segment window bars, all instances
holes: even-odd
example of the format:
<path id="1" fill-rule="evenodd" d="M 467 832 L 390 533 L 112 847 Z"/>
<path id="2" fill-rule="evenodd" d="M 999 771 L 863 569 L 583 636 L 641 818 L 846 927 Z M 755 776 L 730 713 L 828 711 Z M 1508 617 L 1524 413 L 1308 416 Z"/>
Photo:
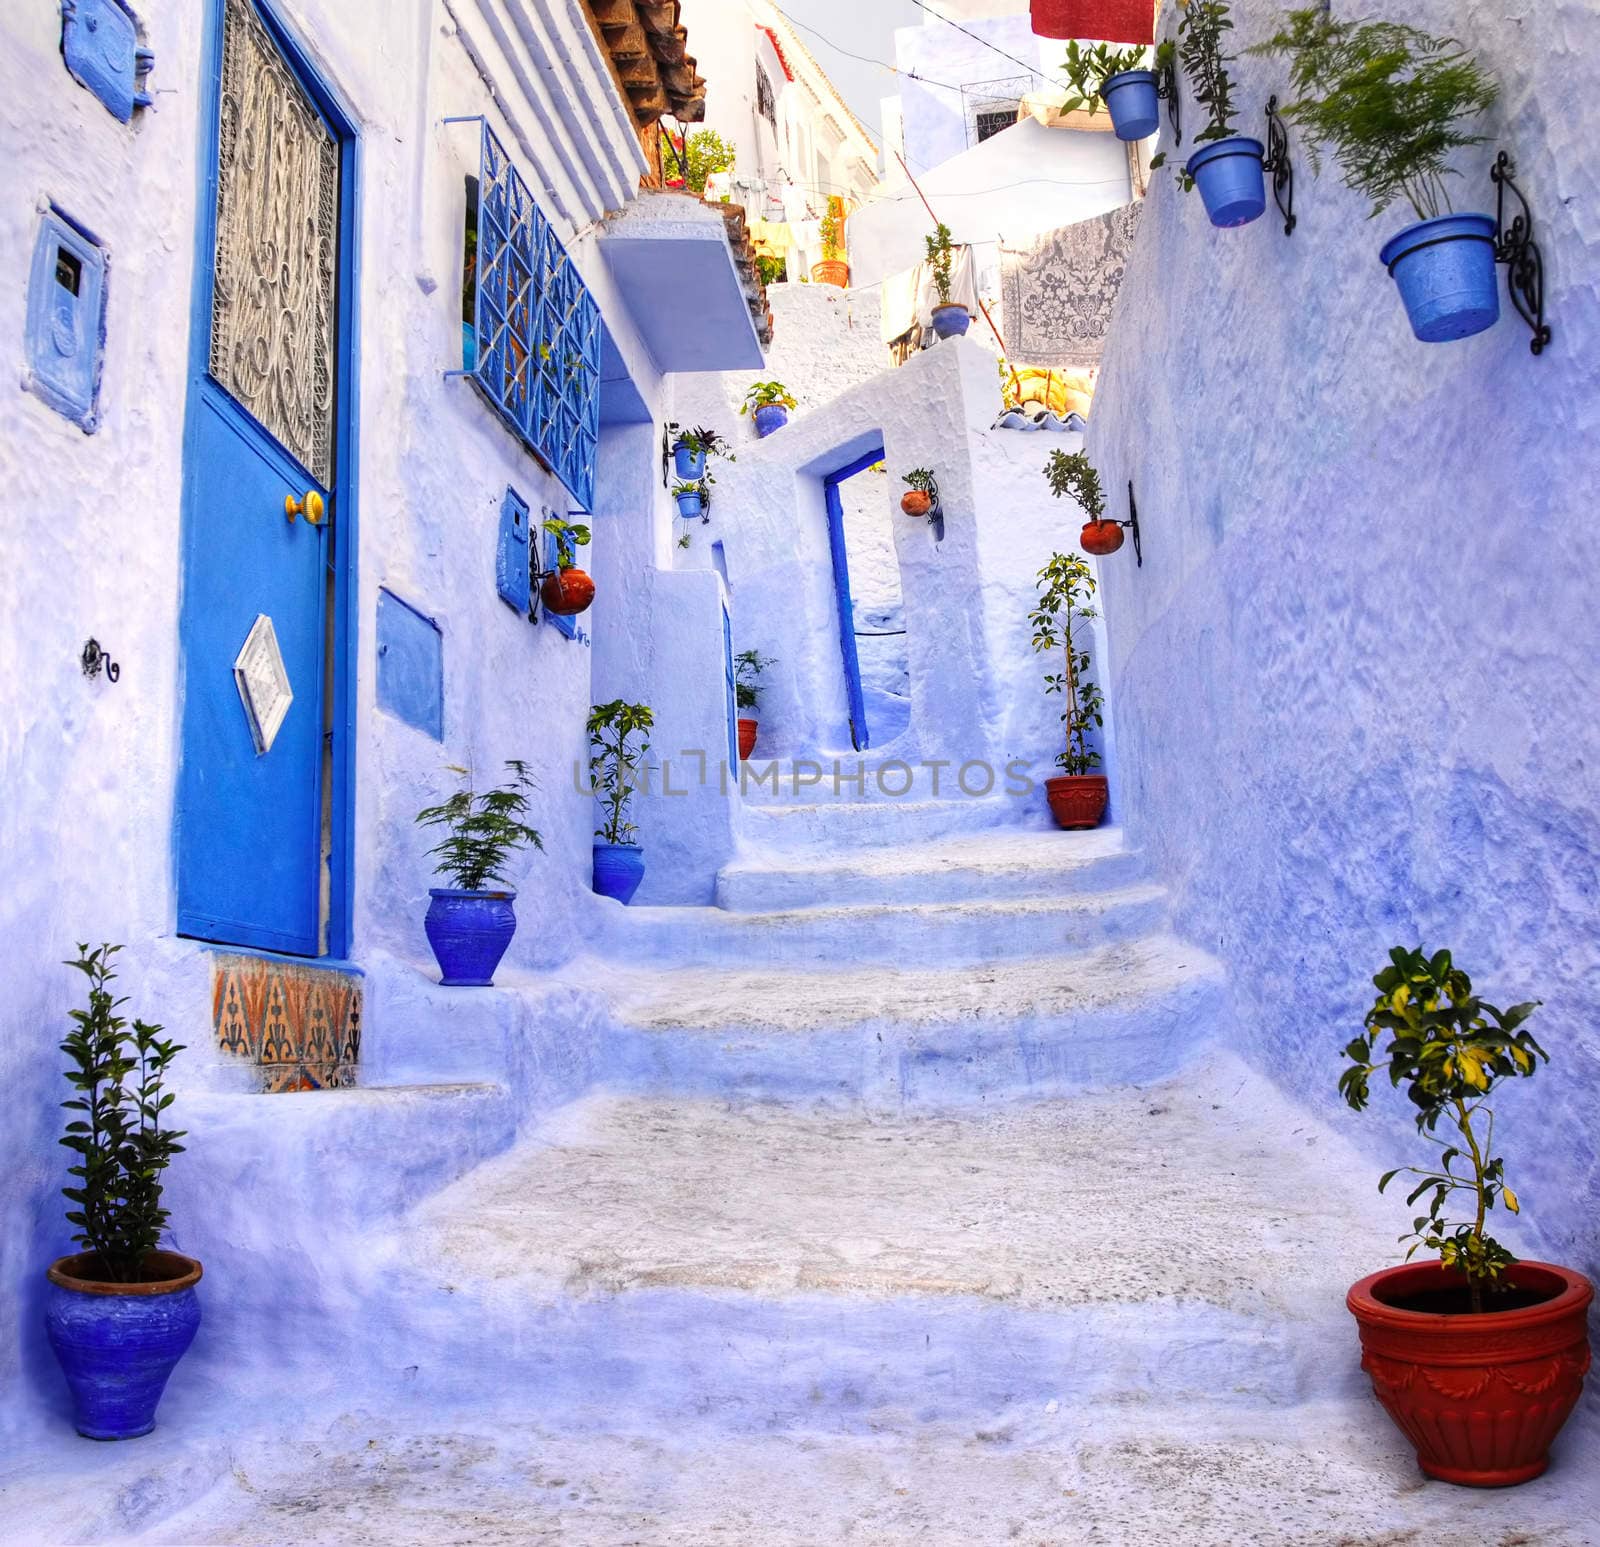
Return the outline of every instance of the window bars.
<path id="1" fill-rule="evenodd" d="M 484 118 L 446 118 L 445 123 L 475 122 L 480 125 L 480 165 L 472 308 L 475 356 L 465 373 L 529 449 L 554 472 L 578 506 L 592 510 L 599 425 L 601 322 L 599 310 L 567 253 Z"/>

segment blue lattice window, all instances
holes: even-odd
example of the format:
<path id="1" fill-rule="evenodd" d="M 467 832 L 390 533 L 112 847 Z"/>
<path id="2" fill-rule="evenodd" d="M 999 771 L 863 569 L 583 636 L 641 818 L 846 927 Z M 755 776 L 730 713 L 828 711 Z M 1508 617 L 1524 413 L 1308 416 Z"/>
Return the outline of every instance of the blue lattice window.
<path id="1" fill-rule="evenodd" d="M 463 362 L 471 379 L 519 437 L 553 471 L 579 506 L 592 510 L 599 421 L 601 322 L 599 310 L 572 262 L 486 121 L 482 120 L 476 210 L 468 209 L 475 229 L 475 251 L 469 251 L 473 354 Z"/>

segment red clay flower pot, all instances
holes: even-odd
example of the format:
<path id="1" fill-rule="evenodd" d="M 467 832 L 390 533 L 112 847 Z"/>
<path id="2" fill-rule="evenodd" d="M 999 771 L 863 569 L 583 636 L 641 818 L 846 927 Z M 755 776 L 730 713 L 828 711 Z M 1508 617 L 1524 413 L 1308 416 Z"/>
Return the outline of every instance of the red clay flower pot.
<path id="1" fill-rule="evenodd" d="M 848 288 L 849 284 L 849 264 L 843 259 L 822 259 L 812 266 L 812 278 L 814 282 Z"/>
<path id="2" fill-rule="evenodd" d="M 540 586 L 540 597 L 547 612 L 562 616 L 581 614 L 592 604 L 596 589 L 594 581 L 585 571 L 574 567 L 546 576 Z"/>
<path id="3" fill-rule="evenodd" d="M 1065 775 L 1048 778 L 1045 782 L 1047 800 L 1058 826 L 1064 829 L 1086 829 L 1096 827 L 1103 817 L 1108 799 L 1108 779 L 1102 775 Z"/>
<path id="4" fill-rule="evenodd" d="M 901 507 L 904 514 L 913 517 L 923 518 L 929 513 L 932 503 L 931 494 L 927 491 L 916 489 L 909 489 L 901 497 Z"/>
<path id="5" fill-rule="evenodd" d="M 738 746 L 740 760 L 748 760 L 754 751 L 758 733 L 758 720 L 739 717 L 737 724 Z"/>
<path id="6" fill-rule="evenodd" d="M 1102 519 L 1088 522 L 1082 529 L 1079 540 L 1084 550 L 1094 556 L 1108 556 L 1115 553 L 1123 546 L 1125 535 L 1122 526 L 1116 521 Z"/>
<path id="7" fill-rule="evenodd" d="M 1546 1471 L 1549 1446 L 1576 1405 L 1591 1360 L 1586 1315 L 1595 1290 L 1585 1276 L 1558 1266 L 1523 1260 L 1506 1269 L 1504 1278 L 1519 1294 L 1516 1308 L 1478 1314 L 1446 1313 L 1428 1307 L 1428 1297 L 1464 1292 L 1463 1276 L 1435 1262 L 1392 1268 L 1367 1277 L 1349 1290 L 1347 1305 L 1359 1324 L 1363 1367 L 1370 1375 L 1376 1396 L 1416 1450 L 1421 1471 L 1434 1478 L 1469 1486 L 1494 1487 L 1523 1483 Z"/>

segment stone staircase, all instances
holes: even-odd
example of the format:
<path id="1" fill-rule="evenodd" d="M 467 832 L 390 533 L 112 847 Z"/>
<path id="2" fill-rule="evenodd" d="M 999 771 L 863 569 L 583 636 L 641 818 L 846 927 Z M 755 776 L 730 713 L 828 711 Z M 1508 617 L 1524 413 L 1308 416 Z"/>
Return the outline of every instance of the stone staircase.
<path id="1" fill-rule="evenodd" d="M 1591 1543 L 1600 1485 L 1580 1467 L 1504 1496 L 1424 1486 L 1403 1443 L 1370 1402 L 1342 1298 L 1349 1282 L 1394 1255 L 1395 1223 L 1360 1183 L 1372 1166 L 1218 1046 L 1227 1005 L 1217 964 L 1165 932 L 1164 900 L 1117 832 L 975 831 L 927 804 L 772 802 L 743 854 L 720 875 L 717 908 L 629 909 L 598 903 L 593 953 L 558 974 L 465 999 L 420 980 L 391 992 L 380 1022 L 421 1028 L 370 1050 L 385 1077 L 440 1078 L 432 1037 L 463 1102 L 486 1103 L 495 1149 L 514 1105 L 526 1124 L 514 1146 L 399 1188 L 410 1210 L 359 1235 L 314 1309 L 336 1343 L 287 1440 L 211 1442 L 209 1471 L 181 1446 L 186 1410 L 178 1401 L 116 1499 L 161 1499 L 146 1515 L 78 1514 L 76 1540 L 265 1542 L 922 1544 L 1527 1543 Z M 448 1129 L 396 1132 L 428 1164 Z M 184 1457 L 186 1491 L 150 1481 Z M 533 1064 L 546 1096 L 526 1100 Z"/>

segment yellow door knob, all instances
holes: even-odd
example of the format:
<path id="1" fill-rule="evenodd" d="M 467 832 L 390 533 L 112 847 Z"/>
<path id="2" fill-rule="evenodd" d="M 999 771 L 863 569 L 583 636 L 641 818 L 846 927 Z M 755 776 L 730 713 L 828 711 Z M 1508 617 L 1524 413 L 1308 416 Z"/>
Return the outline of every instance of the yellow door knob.
<path id="1" fill-rule="evenodd" d="M 323 496 L 315 490 L 311 490 L 301 499 L 289 494 L 285 498 L 285 512 L 292 525 L 297 515 L 304 517 L 308 524 L 319 526 L 323 523 L 325 511 L 325 502 Z"/>

